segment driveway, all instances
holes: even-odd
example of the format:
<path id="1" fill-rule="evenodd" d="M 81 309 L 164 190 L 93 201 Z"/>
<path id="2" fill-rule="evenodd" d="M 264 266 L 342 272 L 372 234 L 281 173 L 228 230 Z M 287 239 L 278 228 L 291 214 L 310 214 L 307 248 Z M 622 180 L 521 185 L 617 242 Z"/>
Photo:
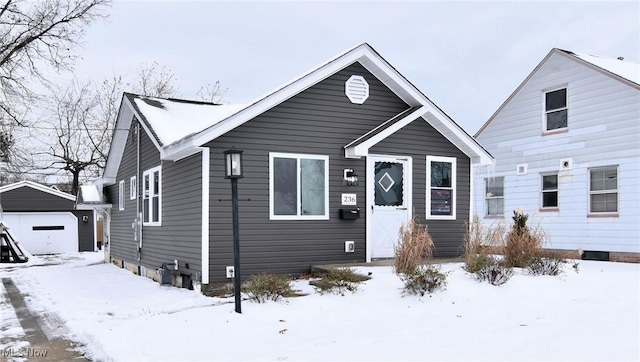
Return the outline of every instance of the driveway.
<path id="1" fill-rule="evenodd" d="M 33 313 L 28 307 L 24 299 L 29 297 L 16 285 L 11 277 L 2 277 L 0 287 L 0 312 L 2 323 L 0 330 L 0 360 L 15 361 L 90 361 L 80 352 L 77 344 L 63 337 L 66 331 L 65 327 L 55 315 L 48 313 L 41 315 Z M 44 264 L 27 267 L 36 267 L 44 265 L 53 265 L 60 262 L 54 257 L 50 257 Z M 12 271 L 13 267 L 4 265 L 3 272 Z"/>

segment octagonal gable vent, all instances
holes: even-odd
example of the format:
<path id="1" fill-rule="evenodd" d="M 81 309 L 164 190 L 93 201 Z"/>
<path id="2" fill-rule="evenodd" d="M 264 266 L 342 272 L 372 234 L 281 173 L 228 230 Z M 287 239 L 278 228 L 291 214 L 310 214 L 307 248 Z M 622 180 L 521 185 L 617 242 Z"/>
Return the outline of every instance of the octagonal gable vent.
<path id="1" fill-rule="evenodd" d="M 363 104 L 369 96 L 369 86 L 364 77 L 357 75 L 353 75 L 345 82 L 345 93 L 351 102 L 357 104 Z"/>

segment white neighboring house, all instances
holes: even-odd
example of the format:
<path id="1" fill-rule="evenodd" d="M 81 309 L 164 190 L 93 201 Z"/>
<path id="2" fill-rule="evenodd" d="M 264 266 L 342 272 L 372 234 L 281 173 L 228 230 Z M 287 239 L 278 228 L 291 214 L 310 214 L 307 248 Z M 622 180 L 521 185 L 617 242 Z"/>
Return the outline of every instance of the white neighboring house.
<path id="1" fill-rule="evenodd" d="M 478 168 L 474 169 L 474 211 L 483 223 L 489 225 L 501 220 L 509 223 L 514 209 L 519 208 L 529 215 L 530 224 L 543 226 L 549 237 L 549 249 L 583 251 L 582 257 L 623 261 L 640 261 L 640 65 L 619 59 L 603 58 L 554 48 L 548 54 L 480 129 L 474 137 L 495 157 L 494 169 Z"/>

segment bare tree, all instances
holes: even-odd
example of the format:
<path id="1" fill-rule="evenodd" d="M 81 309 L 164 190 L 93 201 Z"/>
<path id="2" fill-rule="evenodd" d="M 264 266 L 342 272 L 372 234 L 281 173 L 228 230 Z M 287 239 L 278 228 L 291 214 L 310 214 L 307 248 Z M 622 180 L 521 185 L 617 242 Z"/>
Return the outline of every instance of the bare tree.
<path id="1" fill-rule="evenodd" d="M 72 69 L 75 58 L 74 48 L 79 43 L 87 25 L 96 19 L 104 17 L 103 10 L 112 0 L 6 0 L 0 3 L 0 135 L 0 151 L 3 163 L 0 172 L 0 178 L 6 178 L 5 169 L 12 179 L 20 176 L 31 163 L 30 154 L 23 149 L 19 138 L 26 136 L 16 132 L 17 128 L 31 125 L 28 117 L 32 105 L 36 100 L 37 95 L 34 89 L 42 84 L 50 84 L 51 71 L 63 71 Z"/>
<path id="2" fill-rule="evenodd" d="M 42 156 L 45 163 L 42 169 L 55 169 L 64 171 L 71 176 L 71 193 L 76 195 L 80 182 L 81 174 L 97 173 L 97 170 L 104 167 L 104 160 L 94 142 L 100 143 L 99 137 L 107 132 L 101 127 L 99 119 L 96 115 L 99 104 L 99 94 L 90 83 L 82 84 L 74 81 L 65 89 L 57 89 L 52 93 L 49 111 L 51 117 L 48 123 L 51 127 L 43 127 L 51 137 L 47 139 L 43 137 L 44 151 L 38 152 L 35 156 Z"/>
<path id="3" fill-rule="evenodd" d="M 46 70 L 53 68 L 57 70 L 70 70 L 75 58 L 73 49 L 78 43 L 87 25 L 95 19 L 102 17 L 101 8 L 110 3 L 110 0 L 44 0 L 38 1 L 16 0 L 8 0 L 0 6 L 0 84 L 2 101 L 0 105 L 3 120 L 8 119 L 17 123 L 22 123 L 24 117 L 17 112 L 19 100 L 31 98 L 34 94 L 29 87 L 30 81 L 35 80 L 48 83 Z"/>
<path id="4" fill-rule="evenodd" d="M 133 84 L 129 85 L 132 91 L 141 95 L 165 98 L 170 97 L 176 94 L 178 89 L 176 85 L 176 81 L 175 76 L 172 71 L 168 70 L 165 66 L 161 66 L 156 62 L 149 64 L 142 64 L 138 70 L 138 75 Z"/>
<path id="5" fill-rule="evenodd" d="M 222 89 L 220 81 L 216 81 L 213 85 L 209 84 L 205 87 L 201 87 L 196 94 L 196 99 L 201 101 L 219 104 L 221 103 L 223 98 L 227 91 L 227 89 Z"/>

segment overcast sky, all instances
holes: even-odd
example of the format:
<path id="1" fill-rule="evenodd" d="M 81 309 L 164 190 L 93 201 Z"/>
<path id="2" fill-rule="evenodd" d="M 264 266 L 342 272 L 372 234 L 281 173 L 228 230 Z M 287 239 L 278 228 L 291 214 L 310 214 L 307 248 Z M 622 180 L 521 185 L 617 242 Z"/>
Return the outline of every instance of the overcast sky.
<path id="1" fill-rule="evenodd" d="M 369 43 L 392 65 L 471 134 L 475 133 L 553 47 L 577 52 L 612 57 L 624 56 L 626 60 L 640 63 L 640 2 L 429 2 L 425 1 L 347 2 L 230 2 L 208 1 L 188 2 L 176 1 L 118 1 L 109 9 L 110 19 L 93 24 L 86 34 L 76 74 L 81 79 L 89 77 L 98 81 L 115 73 L 133 77 L 140 64 L 155 62 L 173 71 L 178 81 L 180 98 L 193 99 L 198 88 L 219 80 L 228 90 L 223 100 L 227 103 L 247 103 L 280 86 L 348 49 L 365 42 Z"/>

